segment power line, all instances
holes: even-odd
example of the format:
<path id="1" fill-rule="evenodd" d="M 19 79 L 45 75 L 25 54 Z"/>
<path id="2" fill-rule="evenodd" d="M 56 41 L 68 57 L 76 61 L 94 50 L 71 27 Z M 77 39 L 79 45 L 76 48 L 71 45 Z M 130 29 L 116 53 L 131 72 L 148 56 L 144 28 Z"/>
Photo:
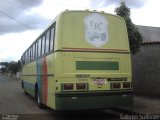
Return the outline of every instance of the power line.
<path id="1" fill-rule="evenodd" d="M 3 61 L 4 62 L 5 61 L 9 62 L 9 60 L 7 60 L 0 58 L 1 62 Z"/>
<path id="2" fill-rule="evenodd" d="M 66 6 L 79 7 L 80 8 L 89 9 L 89 7 L 87 6 L 82 6 L 70 4 L 62 3 L 60 3 L 52 1 L 51 4 L 54 3 L 52 4 L 56 4 Z"/>
<path id="3" fill-rule="evenodd" d="M 44 18 L 50 20 L 50 19 L 46 17 L 32 11 L 21 6 L 16 4 L 15 2 L 8 0 L 5 1 L 19 8 L 31 13 L 35 14 Z"/>
<path id="4" fill-rule="evenodd" d="M 18 20 L 14 17 L 8 14 L 2 10 L 0 10 L 0 13 L 15 21 L 20 24 L 24 27 L 28 29 L 33 29 L 33 28 L 26 24 Z M 49 19 L 39 14 L 33 12 L 29 10 L 17 5 L 17 4 L 12 1 L 12 2 L 8 0 L 5 1 L 15 6 L 24 10 L 28 12 L 30 12 L 34 14 L 38 14 L 37 15 L 49 20 Z"/>
<path id="5" fill-rule="evenodd" d="M 0 10 L 0 14 L 1 13 L 11 19 L 22 25 L 26 28 L 30 29 L 34 29 L 29 26 L 30 25 L 25 24 L 22 22 L 16 19 L 15 17 L 11 16 L 2 10 Z M 14 6 L 15 6 L 24 10 L 28 12 L 30 12 L 34 14 L 38 14 L 37 15 L 47 19 L 50 20 L 50 19 L 37 13 L 35 13 L 21 6 L 16 4 L 15 2 L 8 0 L 5 1 L 13 5 Z M 81 6 L 68 4 L 53 2 L 52 1 L 53 4 L 64 5 L 71 6 L 75 7 L 86 8 L 86 6 Z"/>
<path id="6" fill-rule="evenodd" d="M 22 25 L 26 28 L 30 29 L 34 29 L 29 26 L 19 21 L 15 18 L 9 15 L 1 10 L 0 9 L 0 13 L 1 13 L 11 19 Z"/>

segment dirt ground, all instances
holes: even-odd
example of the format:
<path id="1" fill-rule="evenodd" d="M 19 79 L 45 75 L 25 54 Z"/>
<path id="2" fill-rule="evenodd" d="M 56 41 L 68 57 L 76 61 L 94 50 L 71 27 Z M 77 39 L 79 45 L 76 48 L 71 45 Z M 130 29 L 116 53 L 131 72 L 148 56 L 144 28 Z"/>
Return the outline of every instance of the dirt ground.
<path id="1" fill-rule="evenodd" d="M 137 112 L 147 114 L 159 114 L 160 116 L 160 98 L 156 98 L 146 97 L 142 96 L 144 97 L 140 96 L 135 96 L 134 99 L 135 105 L 134 110 Z"/>

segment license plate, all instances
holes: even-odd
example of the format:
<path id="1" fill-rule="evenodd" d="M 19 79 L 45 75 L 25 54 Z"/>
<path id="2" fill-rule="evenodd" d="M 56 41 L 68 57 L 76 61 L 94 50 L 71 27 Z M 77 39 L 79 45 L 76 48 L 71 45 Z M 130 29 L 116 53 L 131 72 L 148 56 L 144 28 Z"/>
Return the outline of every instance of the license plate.
<path id="1" fill-rule="evenodd" d="M 94 82 L 93 83 L 98 85 L 102 85 L 106 84 L 106 80 L 104 79 L 96 79 L 92 81 Z"/>

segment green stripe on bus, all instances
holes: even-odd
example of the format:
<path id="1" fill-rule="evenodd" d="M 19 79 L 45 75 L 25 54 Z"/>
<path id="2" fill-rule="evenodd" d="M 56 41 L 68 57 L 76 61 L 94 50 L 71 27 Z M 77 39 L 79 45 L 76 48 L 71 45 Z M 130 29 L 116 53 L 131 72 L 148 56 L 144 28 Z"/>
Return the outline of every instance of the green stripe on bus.
<path id="1" fill-rule="evenodd" d="M 118 62 L 104 61 L 76 61 L 76 70 L 119 70 L 119 63 Z"/>

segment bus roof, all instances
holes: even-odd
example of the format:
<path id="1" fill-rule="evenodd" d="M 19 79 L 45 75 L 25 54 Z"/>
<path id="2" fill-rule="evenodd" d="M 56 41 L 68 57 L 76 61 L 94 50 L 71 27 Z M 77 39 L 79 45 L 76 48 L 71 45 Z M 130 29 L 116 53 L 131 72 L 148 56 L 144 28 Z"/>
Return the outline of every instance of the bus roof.
<path id="1" fill-rule="evenodd" d="M 107 15 L 111 16 L 116 17 L 123 20 L 123 21 L 125 20 L 121 17 L 117 15 L 112 15 L 114 14 L 107 13 L 103 11 L 99 11 L 95 10 L 91 11 L 87 9 L 88 10 L 66 10 L 59 13 L 55 18 L 43 31 L 36 39 L 36 40 L 33 41 L 33 42 L 27 49 L 24 53 L 28 50 L 28 48 L 32 46 L 46 31 L 56 22 L 60 20 L 60 19 L 64 14 L 73 12 L 76 13 L 80 13 L 78 12 L 84 13 L 82 12 L 87 13 L 98 13 Z"/>
<path id="2" fill-rule="evenodd" d="M 59 13 L 54 19 L 55 20 L 52 20 L 50 24 L 47 26 L 46 27 L 42 32 L 33 43 L 43 34 L 44 34 L 44 32 L 58 20 L 60 16 L 64 16 L 62 15 L 69 12 L 83 12 L 96 13 L 106 14 L 109 15 L 123 19 L 125 19 L 120 16 L 108 13 L 104 12 L 105 11 L 100 11 L 94 10 L 92 11 L 87 9 L 85 10 L 70 10 L 66 9 L 66 10 Z"/>

